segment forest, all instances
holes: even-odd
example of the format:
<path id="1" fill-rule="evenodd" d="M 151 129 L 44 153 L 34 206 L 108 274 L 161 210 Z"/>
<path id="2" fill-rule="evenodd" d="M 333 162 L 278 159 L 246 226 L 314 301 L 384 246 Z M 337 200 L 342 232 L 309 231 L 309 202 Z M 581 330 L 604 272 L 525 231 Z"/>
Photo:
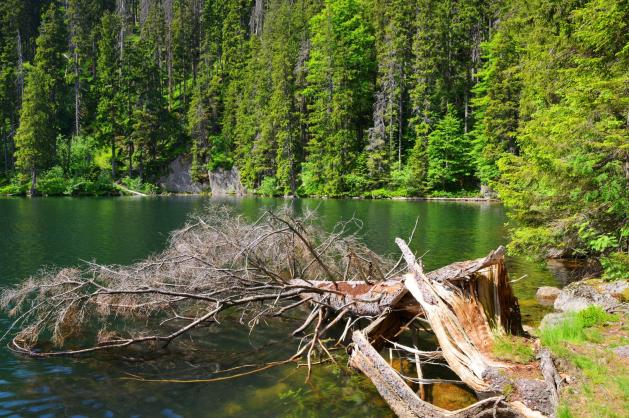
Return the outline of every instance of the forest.
<path id="1" fill-rule="evenodd" d="M 465 196 L 496 193 L 510 211 L 513 236 L 511 251 L 550 256 L 600 256 L 607 276 L 624 276 L 629 262 L 629 2 L 625 0 L 440 0 L 1 0 L 0 5 L 0 194 L 98 195 L 115 193 L 116 183 L 147 192 L 157 192 L 156 182 L 178 155 L 190 158 L 192 178 L 203 183 L 212 170 L 237 168 L 245 188 L 260 195 L 351 197 Z"/>

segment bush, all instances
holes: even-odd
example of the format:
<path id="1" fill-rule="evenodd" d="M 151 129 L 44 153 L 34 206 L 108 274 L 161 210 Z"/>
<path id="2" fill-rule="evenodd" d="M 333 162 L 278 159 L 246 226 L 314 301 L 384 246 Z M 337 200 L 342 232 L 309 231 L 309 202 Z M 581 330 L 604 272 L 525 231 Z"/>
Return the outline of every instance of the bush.
<path id="1" fill-rule="evenodd" d="M 55 166 L 40 176 L 37 182 L 37 189 L 41 194 L 49 196 L 57 196 L 66 194 L 66 191 L 71 183 L 71 182 L 64 177 L 63 169 L 59 166 Z"/>
<path id="2" fill-rule="evenodd" d="M 222 168 L 229 171 L 233 166 L 234 162 L 232 157 L 230 154 L 230 147 L 227 140 L 221 135 L 214 135 L 209 138 L 211 152 L 210 153 L 209 160 L 207 166 L 209 171 L 213 171 L 219 168 Z"/>
<path id="3" fill-rule="evenodd" d="M 151 195 L 157 194 L 159 192 L 159 188 L 155 185 L 150 183 L 143 182 L 141 178 L 137 177 L 132 178 L 127 176 L 122 179 L 121 182 L 123 184 L 129 189 L 138 192 Z"/>
<path id="4" fill-rule="evenodd" d="M 608 281 L 621 280 L 629 278 L 629 254 L 621 252 L 615 252 L 606 257 L 602 257 L 600 261 L 604 272 L 602 278 Z"/>
<path id="5" fill-rule="evenodd" d="M 299 196 L 305 196 L 322 195 L 322 185 L 320 179 L 317 175 L 312 168 L 312 164 L 305 161 L 302 165 L 302 171 L 300 177 L 301 184 L 297 191 Z"/>
<path id="6" fill-rule="evenodd" d="M 269 176 L 271 177 L 265 177 L 262 181 L 259 188 L 256 190 L 257 194 L 264 196 L 278 196 L 282 194 L 277 184 L 277 181 L 275 177 Z"/>
<path id="7" fill-rule="evenodd" d="M 365 190 L 369 188 L 369 180 L 364 176 L 360 174 L 351 173 L 344 176 L 345 185 L 347 189 L 348 194 L 352 196 L 358 196 L 364 192 Z"/>
<path id="8" fill-rule="evenodd" d="M 28 190 L 30 183 L 28 183 L 18 175 L 11 178 L 9 184 L 7 184 L 0 186 L 0 195 L 24 195 Z"/>
<path id="9" fill-rule="evenodd" d="M 93 179 L 83 177 L 73 178 L 72 183 L 67 190 L 65 194 L 77 196 L 95 196 L 110 195 L 116 193 L 110 173 L 107 171 L 101 171 L 97 177 Z"/>
<path id="10" fill-rule="evenodd" d="M 26 193 L 26 190 L 22 187 L 18 185 L 14 184 L 8 184 L 10 185 L 0 186 L 0 195 L 8 195 L 6 196 L 14 195 L 18 195 Z"/>
<path id="11" fill-rule="evenodd" d="M 512 254 L 516 254 L 529 256 L 533 255 L 537 256 L 543 254 L 548 248 L 555 247 L 560 247 L 559 239 L 556 235 L 555 231 L 548 227 L 543 226 L 541 227 L 520 227 L 514 230 L 511 242 L 507 245 L 508 249 Z"/>

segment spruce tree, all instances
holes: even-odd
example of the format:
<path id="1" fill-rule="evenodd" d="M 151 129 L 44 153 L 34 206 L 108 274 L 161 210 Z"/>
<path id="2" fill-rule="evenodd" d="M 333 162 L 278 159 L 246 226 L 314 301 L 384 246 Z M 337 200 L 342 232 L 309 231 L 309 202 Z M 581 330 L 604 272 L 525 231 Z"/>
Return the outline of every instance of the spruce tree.
<path id="1" fill-rule="evenodd" d="M 54 163 L 56 148 L 56 139 L 61 123 L 59 117 L 62 104 L 64 82 L 63 73 L 65 66 L 65 59 L 63 55 L 66 43 L 66 32 L 62 14 L 57 5 L 53 1 L 42 17 L 39 35 L 36 42 L 37 46 L 33 65 L 26 79 L 20 122 L 15 138 L 16 150 L 15 155 L 17 167 L 30 175 L 31 181 L 30 191 L 31 195 L 36 193 L 37 176 L 40 171 L 50 167 Z"/>
<path id="2" fill-rule="evenodd" d="M 373 31 L 368 18 L 364 15 L 365 3 L 358 0 L 327 0 L 322 11 L 311 19 L 312 44 L 308 66 L 308 86 L 304 92 L 311 102 L 309 109 L 309 132 L 311 136 L 304 171 L 307 193 L 338 195 L 346 191 L 345 176 L 350 174 L 358 154 L 364 147 L 364 131 L 367 127 L 366 117 L 369 113 L 374 85 L 374 40 Z"/>

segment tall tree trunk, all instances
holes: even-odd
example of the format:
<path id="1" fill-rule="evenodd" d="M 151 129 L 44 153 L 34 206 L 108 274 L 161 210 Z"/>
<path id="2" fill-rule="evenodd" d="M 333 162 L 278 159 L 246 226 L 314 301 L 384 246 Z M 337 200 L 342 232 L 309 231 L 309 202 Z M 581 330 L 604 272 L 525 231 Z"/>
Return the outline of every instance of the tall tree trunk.
<path id="1" fill-rule="evenodd" d="M 31 169 L 31 184 L 29 192 L 29 196 L 35 196 L 36 192 L 37 172 L 34 166 Z"/>
<path id="2" fill-rule="evenodd" d="M 139 176 L 142 181 L 144 181 L 143 168 L 143 151 L 140 151 L 139 160 Z"/>
<path id="3" fill-rule="evenodd" d="M 173 65 L 172 30 L 172 21 L 173 15 L 172 0 L 164 0 L 163 6 L 164 10 L 166 25 L 166 35 L 167 61 L 168 83 L 168 106 L 169 110 L 172 110 L 173 94 Z"/>
<path id="4" fill-rule="evenodd" d="M 80 71 L 78 59 L 78 51 L 75 45 L 74 50 L 74 72 L 75 80 L 74 84 L 75 106 L 75 121 L 74 132 L 76 136 L 80 136 Z"/>
<path id="5" fill-rule="evenodd" d="M 17 102 L 21 105 L 24 89 L 24 81 L 23 60 L 22 43 L 20 31 L 18 29 L 17 34 L 17 45 L 16 43 L 18 60 L 17 63 L 17 91 L 18 95 Z"/>
<path id="6" fill-rule="evenodd" d="M 5 174 L 9 172 L 8 155 L 8 137 L 7 139 L 8 134 L 7 133 L 3 133 L 2 138 L 3 144 L 4 170 Z"/>
<path id="7" fill-rule="evenodd" d="M 399 103 L 398 116 L 398 162 L 400 169 L 401 167 L 402 144 L 403 128 L 403 93 L 400 85 Z"/>
<path id="8" fill-rule="evenodd" d="M 116 176 L 116 154 L 115 139 L 115 135 L 111 140 L 111 166 L 112 180 L 115 180 Z"/>
<path id="9" fill-rule="evenodd" d="M 133 154 L 134 150 L 132 142 L 129 142 L 128 149 L 128 175 L 129 177 L 133 177 L 133 160 L 132 162 Z"/>

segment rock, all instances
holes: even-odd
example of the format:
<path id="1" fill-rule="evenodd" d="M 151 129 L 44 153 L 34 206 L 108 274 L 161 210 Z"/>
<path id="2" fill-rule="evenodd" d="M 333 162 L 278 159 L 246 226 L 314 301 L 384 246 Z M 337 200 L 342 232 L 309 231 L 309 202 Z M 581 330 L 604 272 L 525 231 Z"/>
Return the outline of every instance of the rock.
<path id="1" fill-rule="evenodd" d="M 608 293 L 622 302 L 626 302 L 628 298 L 629 294 L 629 282 L 625 280 L 619 280 L 602 285 L 603 291 Z"/>
<path id="2" fill-rule="evenodd" d="M 567 253 L 565 249 L 553 248 L 549 248 L 546 253 L 546 258 L 549 259 L 561 259 L 566 257 Z"/>
<path id="3" fill-rule="evenodd" d="M 522 325 L 523 330 L 525 333 L 530 334 L 534 333 L 535 328 L 529 325 Z"/>
<path id="4" fill-rule="evenodd" d="M 544 328 L 549 327 L 555 326 L 561 323 L 566 319 L 567 315 L 566 313 L 550 313 L 545 315 L 540 324 L 540 329 Z"/>
<path id="5" fill-rule="evenodd" d="M 576 312 L 580 311 L 591 305 L 597 305 L 606 310 L 614 308 L 622 303 L 610 294 L 605 288 L 605 286 L 596 286 L 582 281 L 573 283 L 564 288 L 554 302 L 554 309 L 560 311 L 567 312 L 571 311 Z"/>
<path id="6" fill-rule="evenodd" d="M 190 157 L 180 155 L 168 165 L 169 174 L 159 179 L 159 183 L 162 189 L 174 193 L 202 193 L 208 186 L 194 181 L 193 180 L 190 175 L 191 161 Z"/>
<path id="7" fill-rule="evenodd" d="M 247 193 L 247 192 L 241 182 L 238 169 L 234 166 L 229 171 L 222 168 L 208 172 L 209 177 L 210 187 L 213 196 L 217 196 L 234 195 L 241 196 Z"/>
<path id="8" fill-rule="evenodd" d="M 480 189 L 480 193 L 483 198 L 488 199 L 497 199 L 498 197 L 497 193 L 490 187 L 484 184 L 481 184 Z"/>
<path id="9" fill-rule="evenodd" d="M 613 349 L 614 353 L 620 357 L 623 358 L 629 358 L 629 345 L 625 345 L 623 346 L 617 347 Z"/>
<path id="10" fill-rule="evenodd" d="M 540 412 L 546 416 L 550 416 L 554 412 L 554 408 L 546 382 L 540 380 L 528 379 L 518 379 L 513 383 L 524 404 L 529 408 Z"/>
<path id="11" fill-rule="evenodd" d="M 543 305 L 549 306 L 553 305 L 554 302 L 562 291 L 558 288 L 549 286 L 543 286 L 537 289 L 536 298 L 539 303 Z"/>

